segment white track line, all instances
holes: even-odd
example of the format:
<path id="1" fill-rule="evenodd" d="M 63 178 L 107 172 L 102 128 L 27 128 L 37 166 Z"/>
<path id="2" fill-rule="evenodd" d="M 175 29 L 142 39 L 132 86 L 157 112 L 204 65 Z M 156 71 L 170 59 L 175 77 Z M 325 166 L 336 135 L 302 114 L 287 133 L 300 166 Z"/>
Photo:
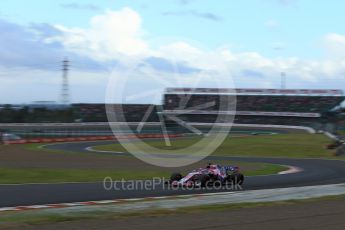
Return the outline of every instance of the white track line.
<path id="1" fill-rule="evenodd" d="M 297 173 L 302 171 L 304 170 L 300 168 L 295 166 L 284 166 L 289 168 L 287 169 L 289 170 L 282 171 L 277 174 L 282 175 Z"/>
<path id="2" fill-rule="evenodd" d="M 313 158 L 303 157 L 297 158 L 285 157 L 281 157 L 271 156 L 273 157 L 267 156 L 249 156 L 233 155 L 229 156 L 223 155 L 214 155 L 215 157 L 220 156 L 218 157 L 222 157 L 247 158 L 251 158 L 256 157 L 254 158 L 272 159 L 277 159 L 296 160 L 318 160 L 337 161 L 345 161 L 345 159 L 338 159 L 320 158 Z M 126 152 L 120 152 L 104 150 L 97 150 L 93 148 L 98 146 L 90 146 L 85 148 L 86 151 L 94 152 L 107 153 L 119 153 L 123 154 L 125 153 L 130 154 Z"/>
<path id="3" fill-rule="evenodd" d="M 283 165 L 280 166 L 287 167 L 288 169 L 277 173 L 277 174 L 258 175 L 256 176 L 254 177 L 263 176 L 281 175 L 283 175 L 297 173 L 298 173 L 304 170 L 303 169 L 295 166 Z M 95 150 L 93 147 L 95 146 L 90 146 L 85 148 L 86 151 L 94 152 L 107 153 L 113 153 L 118 154 L 116 153 L 122 154 L 126 154 L 126 152 L 119 152 L 103 150 Z M 281 165 L 279 164 L 274 164 L 277 165 Z M 230 156 L 228 157 L 233 157 L 231 156 Z M 252 177 L 250 176 L 249 176 L 247 177 Z M 128 152 L 127 154 L 129 154 Z"/>
<path id="4" fill-rule="evenodd" d="M 145 209 L 150 209 L 159 207 L 164 208 L 173 208 L 202 205 L 239 203 L 244 202 L 267 202 L 297 199 L 305 199 L 333 195 L 345 195 L 345 184 L 332 184 L 330 185 L 308 186 L 301 187 L 281 188 L 273 189 L 251 190 L 238 192 L 230 191 L 232 192 L 207 193 L 203 193 L 187 195 L 181 195 L 163 196 L 139 198 L 106 200 L 68 203 L 55 204 L 6 207 L 0 208 L 0 212 L 36 210 L 47 209 L 61 209 L 64 213 L 64 208 L 83 207 L 100 206 L 97 208 L 103 210 L 106 206 L 102 205 L 114 205 L 113 207 L 121 211 L 121 204 L 125 204 L 127 208 L 126 210 Z M 140 202 L 139 205 L 132 202 Z M 77 209 L 79 213 L 81 209 Z"/>
<path id="5" fill-rule="evenodd" d="M 126 154 L 130 155 L 129 153 L 123 152 L 108 151 L 106 150 L 95 150 L 94 147 L 96 146 L 90 146 L 83 149 L 90 152 L 108 153 L 122 154 Z"/>

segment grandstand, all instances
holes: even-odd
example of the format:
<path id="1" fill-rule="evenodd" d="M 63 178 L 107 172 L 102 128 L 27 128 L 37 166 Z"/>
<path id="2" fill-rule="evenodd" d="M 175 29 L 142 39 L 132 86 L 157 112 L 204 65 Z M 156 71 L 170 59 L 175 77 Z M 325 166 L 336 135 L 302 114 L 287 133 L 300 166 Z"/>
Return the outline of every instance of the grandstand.
<path id="1" fill-rule="evenodd" d="M 119 114 L 128 122 L 136 122 L 141 121 L 150 107 L 154 107 L 151 114 L 147 119 L 147 121 L 158 121 L 156 109 L 155 105 L 147 104 L 112 104 L 113 111 Z M 106 122 L 107 120 L 105 104 L 73 104 L 72 107 L 74 108 L 75 112 L 81 121 L 88 122 Z"/>
<path id="2" fill-rule="evenodd" d="M 333 113 L 345 98 L 342 90 L 319 90 L 261 89 L 232 89 L 210 88 L 167 88 L 163 96 L 163 116 L 170 127 L 174 127 L 174 121 L 170 118 L 173 116 L 177 117 L 181 120 L 188 122 L 198 122 L 205 123 L 224 122 L 222 123 L 233 122 L 239 124 L 261 124 L 307 126 L 317 129 L 333 131 L 324 127 L 331 127 L 337 125 L 340 127 L 345 127 L 344 119 L 337 122 L 337 116 Z M 81 122 L 107 122 L 107 117 L 105 104 L 85 104 L 73 104 L 69 107 L 56 108 L 34 107 L 27 105 L 19 107 L 14 105 L 6 105 L 0 106 L 0 123 L 24 123 L 51 122 L 55 123 L 64 122 L 68 123 Z M 157 105 L 149 104 L 112 104 L 113 112 L 119 117 L 123 117 L 126 122 L 141 122 L 145 116 L 145 122 L 159 122 Z M 109 132 L 109 127 L 104 127 L 102 130 Z M 38 131 L 34 128 L 33 132 Z M 98 126 L 96 130 L 100 130 Z"/>
<path id="3" fill-rule="evenodd" d="M 263 124 L 286 125 L 298 125 L 311 126 L 315 128 L 319 128 L 323 125 L 326 114 L 336 109 L 345 98 L 342 90 L 327 90 L 287 89 L 222 89 L 200 88 L 195 89 L 187 88 L 167 88 L 164 97 L 164 114 L 178 116 L 189 122 L 203 122 L 214 123 L 219 115 L 235 116 L 234 122 L 242 124 Z M 234 95 L 236 95 L 236 109 L 224 111 L 220 101 L 227 97 L 230 104 L 234 101 Z M 182 102 L 188 98 L 188 104 Z M 208 104 L 212 106 L 202 106 Z"/>

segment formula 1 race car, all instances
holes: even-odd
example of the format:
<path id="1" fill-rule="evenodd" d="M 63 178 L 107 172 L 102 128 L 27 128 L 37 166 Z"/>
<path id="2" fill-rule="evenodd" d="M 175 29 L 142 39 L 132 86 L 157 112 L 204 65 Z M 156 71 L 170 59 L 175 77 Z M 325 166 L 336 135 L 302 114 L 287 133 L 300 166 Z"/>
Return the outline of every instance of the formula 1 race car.
<path id="1" fill-rule="evenodd" d="M 204 187 L 215 185 L 215 184 L 220 185 L 230 184 L 237 185 L 242 185 L 244 181 L 244 175 L 240 172 L 239 167 L 235 166 L 222 166 L 215 164 L 209 163 L 206 168 L 201 168 L 194 170 L 183 177 L 180 173 L 174 173 L 171 175 L 169 183 L 173 186 Z"/>

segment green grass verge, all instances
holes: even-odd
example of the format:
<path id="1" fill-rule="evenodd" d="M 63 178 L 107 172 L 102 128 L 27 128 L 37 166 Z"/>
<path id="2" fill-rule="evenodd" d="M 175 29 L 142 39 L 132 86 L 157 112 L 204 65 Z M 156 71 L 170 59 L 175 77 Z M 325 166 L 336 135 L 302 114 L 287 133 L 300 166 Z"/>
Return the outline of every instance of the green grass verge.
<path id="1" fill-rule="evenodd" d="M 345 130 L 338 130 L 337 133 L 341 135 L 345 135 Z"/>
<path id="2" fill-rule="evenodd" d="M 69 155 L 73 154 L 75 156 L 85 156 L 87 153 L 80 151 L 81 152 L 75 151 L 66 151 L 54 149 L 44 148 L 43 146 L 47 145 L 46 144 L 38 143 L 33 143 L 29 144 L 23 144 L 20 146 L 24 149 L 33 151 L 40 152 L 47 154 L 47 153 L 58 154 Z M 57 142 L 55 143 L 47 143 L 50 144 L 65 144 L 61 142 Z M 103 157 L 105 157 L 104 155 Z"/>
<path id="3" fill-rule="evenodd" d="M 0 184 L 11 184 L 34 183 L 50 183 L 73 182 L 94 182 L 103 181 L 105 177 L 110 177 L 114 180 L 133 180 L 150 179 L 159 177 L 169 179 L 171 172 L 168 170 L 158 170 L 154 171 L 140 170 L 121 170 L 113 169 L 115 170 L 85 169 L 53 169 L 31 168 L 20 169 L 12 168 L 0 168 Z M 233 162 L 233 164 L 243 167 L 255 167 L 255 170 L 244 170 L 243 173 L 248 176 L 275 174 L 286 169 L 286 167 L 278 165 L 258 163 L 237 162 Z"/>
<path id="4" fill-rule="evenodd" d="M 215 155 L 238 156 L 253 156 L 276 157 L 280 157 L 303 158 L 307 157 L 314 158 L 335 158 L 333 156 L 334 150 L 325 149 L 327 144 L 331 143 L 331 140 L 325 136 L 320 134 L 280 134 L 278 135 L 262 135 L 239 138 L 226 138 L 224 142 L 221 144 L 213 154 Z M 163 141 L 152 141 L 146 143 L 157 148 L 177 150 L 195 143 L 196 139 L 194 138 L 188 138 L 184 139 L 177 139 L 172 141 L 172 147 L 166 147 Z M 119 144 L 112 144 L 110 145 L 97 146 L 93 149 L 100 150 L 125 152 L 127 151 Z"/>
<path id="5" fill-rule="evenodd" d="M 128 170 L 119 170 L 81 169 L 53 169 L 31 168 L 20 169 L 12 168 L 0 168 L 0 184 L 10 184 L 33 183 L 50 183 L 73 182 L 96 182 L 103 181 L 105 177 L 110 177 L 114 180 L 121 180 L 122 178 L 126 180 L 135 180 L 148 179 L 156 177 L 164 177 L 169 175 L 169 172 L 165 171 L 151 171 L 143 170 L 139 172 Z"/>
<path id="6" fill-rule="evenodd" d="M 345 199 L 344 194 L 339 196 L 329 196 L 300 200 L 292 200 L 272 202 L 244 203 L 215 205 L 206 205 L 180 208 L 172 210 L 166 209 L 153 208 L 149 210 L 120 212 L 106 211 L 96 211 L 62 212 L 54 213 L 54 209 L 52 212 L 43 210 L 39 211 L 9 212 L 0 214 L 0 227 L 23 227 L 29 225 L 33 225 L 39 227 L 40 224 L 49 224 L 68 221 L 79 221 L 89 219 L 95 219 L 100 221 L 106 219 L 128 218 L 133 217 L 159 217 L 169 215 L 183 214 L 190 213 L 220 212 L 236 210 L 248 208 L 260 208 L 280 206 L 309 204 L 317 202 L 336 200 L 341 200 Z"/>

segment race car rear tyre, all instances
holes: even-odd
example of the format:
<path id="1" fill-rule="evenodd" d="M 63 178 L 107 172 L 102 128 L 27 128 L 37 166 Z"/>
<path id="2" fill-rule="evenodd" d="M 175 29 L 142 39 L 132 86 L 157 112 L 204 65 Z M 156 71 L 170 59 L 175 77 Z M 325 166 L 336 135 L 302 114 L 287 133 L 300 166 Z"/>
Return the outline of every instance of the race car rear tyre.
<path id="1" fill-rule="evenodd" d="M 233 174 L 232 177 L 232 183 L 238 185 L 242 185 L 244 181 L 244 175 L 240 173 L 235 173 L 237 174 Z"/>
<path id="2" fill-rule="evenodd" d="M 177 181 L 181 180 L 183 177 L 180 173 L 173 173 L 170 178 L 170 182 Z"/>

